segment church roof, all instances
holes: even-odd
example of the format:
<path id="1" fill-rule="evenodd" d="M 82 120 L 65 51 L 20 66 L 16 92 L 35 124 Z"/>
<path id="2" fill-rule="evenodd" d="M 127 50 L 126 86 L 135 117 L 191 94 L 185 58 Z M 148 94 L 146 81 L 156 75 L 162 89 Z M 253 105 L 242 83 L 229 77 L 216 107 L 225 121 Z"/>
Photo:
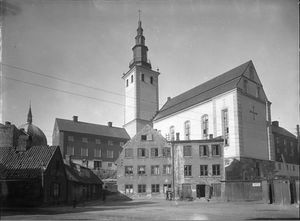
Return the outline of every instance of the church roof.
<path id="1" fill-rule="evenodd" d="M 47 139 L 45 135 L 42 130 L 38 127 L 31 123 L 27 123 L 20 126 L 19 125 L 19 129 L 21 129 L 23 128 L 26 133 L 31 137 L 31 141 L 32 141 L 31 145 L 36 146 L 47 145 Z"/>
<path id="2" fill-rule="evenodd" d="M 128 134 L 124 128 L 116 127 L 112 127 L 104 125 L 88 123 L 86 122 L 81 122 L 79 121 L 75 122 L 71 120 L 62 119 L 56 118 L 57 128 L 58 126 L 59 131 L 66 131 L 80 133 L 97 135 L 102 136 L 118 138 L 125 139 L 130 139 L 129 135 Z"/>
<path id="3" fill-rule="evenodd" d="M 169 115 L 185 109 L 199 103 L 210 99 L 218 95 L 236 88 L 242 76 L 247 69 L 250 64 L 252 64 L 251 60 L 247 62 L 214 78 L 185 92 L 167 101 L 159 111 L 154 118 L 154 121 L 165 117 Z"/>
<path id="4" fill-rule="evenodd" d="M 25 151 L 16 152 L 15 148 L 11 147 L 4 147 L 0 148 L 0 179 L 29 179 L 39 177 L 41 176 L 41 170 L 42 166 L 48 167 L 48 165 L 52 158 L 55 152 L 60 147 L 56 146 L 34 146 Z"/>

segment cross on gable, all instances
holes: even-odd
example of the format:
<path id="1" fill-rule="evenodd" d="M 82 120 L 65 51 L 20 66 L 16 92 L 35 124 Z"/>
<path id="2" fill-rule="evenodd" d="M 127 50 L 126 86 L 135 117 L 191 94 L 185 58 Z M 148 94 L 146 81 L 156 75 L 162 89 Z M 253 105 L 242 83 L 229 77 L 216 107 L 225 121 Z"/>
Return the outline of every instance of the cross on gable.
<path id="1" fill-rule="evenodd" d="M 259 115 L 257 114 L 259 113 L 255 112 L 254 108 L 255 110 L 254 104 L 252 107 L 252 110 L 248 111 L 252 114 L 253 114 L 253 120 L 255 120 L 255 115 Z"/>

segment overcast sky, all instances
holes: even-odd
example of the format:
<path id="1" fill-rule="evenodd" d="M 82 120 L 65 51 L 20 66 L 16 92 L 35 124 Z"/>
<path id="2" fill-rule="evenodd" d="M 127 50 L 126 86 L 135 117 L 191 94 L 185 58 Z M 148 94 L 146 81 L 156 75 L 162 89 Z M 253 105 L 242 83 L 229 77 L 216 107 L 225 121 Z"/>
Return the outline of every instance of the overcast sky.
<path id="1" fill-rule="evenodd" d="M 121 73 L 129 71 L 128 64 L 132 57 L 132 49 L 136 33 L 139 8 L 142 12 L 141 18 L 147 45 L 149 49 L 148 56 L 154 69 L 159 68 L 161 74 L 159 78 L 159 88 L 160 108 L 169 96 L 173 97 L 237 66 L 252 59 L 268 98 L 272 103 L 272 120 L 279 120 L 280 124 L 294 134 L 299 119 L 298 114 L 298 24 L 298 0 L 227 0 L 179 1 L 169 0 L 153 1 L 86 0 L 9 0 L 10 7 L 3 20 L 3 63 L 17 67 L 3 66 L 2 93 L 3 105 L 2 122 L 9 121 L 18 126 L 26 122 L 27 114 L 30 100 L 32 105 L 33 123 L 43 129 L 50 145 L 55 118 L 71 119 L 73 115 L 78 115 L 80 121 L 102 124 L 112 121 L 115 126 L 122 126 L 124 122 L 124 85 Z M 68 81 L 56 80 L 21 70 L 26 69 L 44 75 L 49 75 Z M 90 88 L 72 84 L 66 81 L 76 82 L 89 86 Z"/>

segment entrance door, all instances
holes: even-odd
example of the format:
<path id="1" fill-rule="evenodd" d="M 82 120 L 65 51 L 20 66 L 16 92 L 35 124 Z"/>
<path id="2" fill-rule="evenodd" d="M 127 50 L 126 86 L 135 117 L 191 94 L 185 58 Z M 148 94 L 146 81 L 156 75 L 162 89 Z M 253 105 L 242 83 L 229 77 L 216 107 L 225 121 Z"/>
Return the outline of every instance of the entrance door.
<path id="1" fill-rule="evenodd" d="M 182 198 L 191 198 L 192 196 L 191 184 L 182 184 Z"/>
<path id="2" fill-rule="evenodd" d="M 272 183 L 269 183 L 269 203 L 272 204 L 273 202 L 273 192 Z"/>
<path id="3" fill-rule="evenodd" d="M 205 185 L 196 185 L 196 190 L 197 196 L 198 198 L 205 197 Z"/>

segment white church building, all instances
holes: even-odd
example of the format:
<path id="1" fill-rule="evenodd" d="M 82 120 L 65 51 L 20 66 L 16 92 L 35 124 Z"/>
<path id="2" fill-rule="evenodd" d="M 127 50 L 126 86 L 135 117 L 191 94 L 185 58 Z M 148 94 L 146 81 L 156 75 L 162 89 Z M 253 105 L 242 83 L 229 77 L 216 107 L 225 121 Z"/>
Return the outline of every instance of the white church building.
<path id="1" fill-rule="evenodd" d="M 246 168 L 251 168 L 259 177 L 268 175 L 270 163 L 274 158 L 273 144 L 270 127 L 271 123 L 270 102 L 267 98 L 262 85 L 252 61 L 247 62 L 181 94 L 173 98 L 168 98 L 167 102 L 159 109 L 158 104 L 159 96 L 158 92 L 159 82 L 159 72 L 152 70 L 151 64 L 147 57 L 147 53 L 148 49 L 145 45 L 145 39 L 140 21 L 139 20 L 135 45 L 132 49 L 133 51 L 133 59 L 129 65 L 130 70 L 123 74 L 123 78 L 125 86 L 125 122 L 124 127 L 131 138 L 146 125 L 150 124 L 165 137 L 170 140 L 178 139 L 183 140 L 194 140 L 209 139 L 219 137 L 224 138 L 224 149 L 225 167 L 231 165 L 234 160 L 237 165 L 229 169 L 228 175 L 233 172 L 232 179 L 254 179 L 253 175 L 247 178 Z"/>

